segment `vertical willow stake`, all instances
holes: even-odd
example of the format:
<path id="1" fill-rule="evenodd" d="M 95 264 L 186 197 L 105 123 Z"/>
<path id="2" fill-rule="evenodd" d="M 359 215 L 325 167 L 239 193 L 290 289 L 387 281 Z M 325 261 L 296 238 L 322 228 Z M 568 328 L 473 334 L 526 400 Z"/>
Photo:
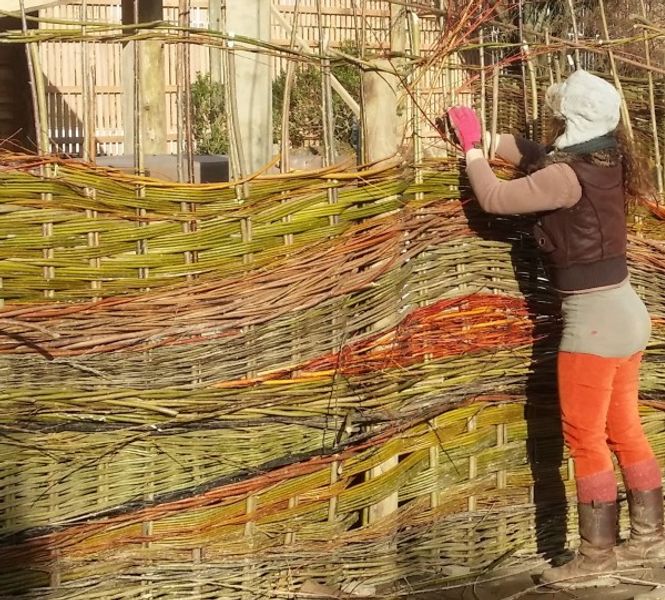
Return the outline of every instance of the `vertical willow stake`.
<path id="1" fill-rule="evenodd" d="M 418 108 L 419 104 L 419 99 L 417 87 L 417 83 L 415 83 L 414 70 L 412 66 L 407 79 L 408 83 L 411 88 L 410 102 L 411 108 L 411 120 L 415 174 L 414 173 L 416 188 L 423 185 L 422 159 L 423 161 L 422 141 L 420 133 L 420 116 Z M 408 11 L 408 18 L 411 52 L 412 56 L 417 60 L 420 56 L 420 26 L 417 14 L 413 11 Z M 416 192 L 415 199 L 422 200 L 423 196 L 423 192 Z"/>
<path id="2" fill-rule="evenodd" d="M 237 134 L 237 107 L 235 99 L 235 82 L 231 80 L 231 69 L 229 57 L 231 51 L 230 48 L 233 44 L 233 40 L 224 40 L 222 51 L 222 57 L 221 62 L 223 79 L 225 83 L 224 89 L 227 123 L 229 138 L 229 158 L 231 170 L 231 180 L 239 180 L 242 176 L 242 170 L 241 161 L 238 153 Z M 226 7 L 224 6 L 222 12 L 222 30 L 225 30 L 225 15 Z"/>
<path id="3" fill-rule="evenodd" d="M 37 95 L 35 66 L 33 62 L 33 56 L 31 50 L 32 43 L 28 41 L 25 48 L 26 54 L 26 59 L 28 66 L 30 90 L 31 94 L 33 118 L 37 140 L 37 149 L 39 154 L 43 154 L 42 142 L 41 138 L 40 115 L 39 104 Z M 24 0 L 20 0 L 20 5 L 23 35 L 27 38 L 28 34 L 27 22 L 25 9 Z"/>
<path id="4" fill-rule="evenodd" d="M 316 0 L 317 20 L 319 39 L 319 51 L 321 75 L 323 141 L 324 151 L 323 156 L 324 166 L 328 166 L 333 162 L 334 150 L 334 119 L 332 101 L 332 77 L 330 67 L 330 62 L 327 57 L 328 49 L 328 38 L 323 28 L 321 0 Z M 333 374 L 328 411 L 337 412 L 338 400 L 335 390 L 335 378 Z M 333 523 L 336 518 L 337 508 L 337 497 L 331 496 L 328 508 L 328 520 Z M 331 487 L 335 484 L 338 478 L 339 463 L 335 460 L 331 466 L 330 479 Z M 329 187 L 327 192 L 329 205 L 337 203 L 338 198 L 337 189 Z M 338 216 L 331 214 L 328 220 L 331 228 L 338 223 Z M 330 417 L 326 413 L 326 420 Z"/>
<path id="5" fill-rule="evenodd" d="M 141 111 L 142 75 L 142 65 L 140 53 L 140 41 L 134 39 L 133 46 L 134 78 L 134 96 L 133 100 L 134 116 L 134 156 L 135 170 L 139 176 L 143 176 L 145 169 L 144 165 L 143 122 Z M 152 520 L 142 521 L 141 528 L 142 535 L 145 540 L 142 545 L 147 555 L 150 553 L 151 544 L 150 540 L 154 531 L 154 524 Z M 144 589 L 142 597 L 148 599 L 152 598 L 153 581 L 149 574 L 150 570 L 146 567 L 147 575 L 141 578 L 141 585 Z M 136 243 L 136 257 L 148 255 L 148 244 L 147 239 L 139 237 Z M 147 213 L 145 208 L 136 208 L 138 228 L 146 228 L 149 223 L 145 220 Z M 151 503 L 154 499 L 154 482 L 150 480 L 144 489 L 144 500 Z M 140 22 L 139 13 L 139 0 L 133 0 L 133 15 L 132 19 L 135 26 Z M 138 279 L 147 280 L 150 274 L 148 266 L 140 266 L 138 270 Z M 136 188 L 136 195 L 140 204 L 145 197 L 146 190 L 144 185 L 138 184 Z M 144 354 L 146 362 L 150 363 L 150 352 Z M 147 284 L 141 291 L 149 291 Z M 151 459 L 147 455 L 148 465 Z M 148 466 L 145 472 L 149 472 Z M 146 566 L 150 565 L 149 560 Z"/>
<path id="6" fill-rule="evenodd" d="M 186 181 L 191 183 L 193 179 L 192 145 L 191 130 L 191 74 L 187 66 L 189 62 L 187 41 L 183 41 L 177 45 L 176 66 L 177 88 L 176 104 L 177 112 L 177 168 L 178 182 L 185 181 L 185 171 L 183 163 L 184 158 L 183 149 L 187 157 L 187 174 Z M 190 6 L 188 0 L 179 0 L 178 13 L 178 19 L 181 30 L 180 37 L 186 39 L 189 35 L 185 30 L 189 25 L 189 16 Z M 193 250 L 184 250 L 183 255 L 185 264 L 191 264 L 198 261 L 197 251 Z M 197 230 L 196 219 L 182 222 L 182 233 L 190 233 Z M 194 204 L 186 201 L 181 201 L 181 209 L 183 213 L 194 213 Z M 218 80 L 211 77 L 211 82 Z M 193 275 L 186 276 L 191 279 Z"/>
<path id="7" fill-rule="evenodd" d="M 38 154 L 43 156 L 49 153 L 50 147 L 48 131 L 48 117 L 45 84 L 39 58 L 38 43 L 28 41 L 26 48 L 27 61 L 30 78 L 31 90 L 33 105 L 33 111 L 37 136 L 37 146 Z M 42 269 L 42 276 L 47 283 L 55 278 L 55 268 L 51 263 L 54 257 L 53 248 L 47 247 L 42 249 L 42 257 L 46 263 Z M 24 0 L 19 0 L 23 33 L 27 40 L 29 36 Z M 50 238 L 53 234 L 53 222 L 44 222 L 42 226 L 42 238 Z M 40 165 L 40 177 L 48 177 L 52 175 L 50 167 Z M 45 297 L 50 298 L 54 297 L 54 289 L 49 289 L 47 284 L 43 292 Z M 41 198 L 46 202 L 52 202 L 52 193 L 42 193 Z"/>
<path id="8" fill-rule="evenodd" d="M 230 142 L 233 147 L 233 153 L 236 159 L 236 170 L 235 175 L 236 179 L 243 179 L 248 173 L 242 138 L 240 134 L 240 130 L 238 106 L 238 100 L 236 92 L 236 76 L 234 42 L 230 41 L 227 46 L 226 56 L 227 70 L 226 88 L 228 89 L 228 105 L 227 114 L 229 121 L 229 126 Z M 243 185 L 242 196 L 246 196 L 246 189 Z"/>
<path id="9" fill-rule="evenodd" d="M 552 55 L 550 51 L 547 52 L 546 61 L 547 63 L 549 82 L 552 86 L 555 82 L 555 78 L 553 68 L 553 62 L 559 62 L 552 60 Z M 549 28 L 545 28 L 545 44 L 549 49 L 550 41 L 550 35 Z M 560 72 L 557 75 L 556 82 L 560 81 Z"/>
<path id="10" fill-rule="evenodd" d="M 143 121 L 141 111 L 141 94 L 142 90 L 141 81 L 142 66 L 140 58 L 140 44 L 139 40 L 133 40 L 134 82 L 133 90 L 134 130 L 134 164 L 136 173 L 140 176 L 144 176 L 143 135 L 142 127 Z M 136 208 L 138 228 L 147 227 L 145 208 Z M 136 252 L 139 256 L 147 254 L 147 239 L 138 239 L 136 243 Z M 139 23 L 139 0 L 133 0 L 133 22 L 135 26 Z M 149 268 L 144 266 L 138 269 L 138 279 L 147 279 L 149 275 Z M 138 184 L 136 188 L 136 195 L 139 200 L 145 198 L 145 186 Z M 146 524 L 149 528 L 151 525 Z"/>
<path id="11" fill-rule="evenodd" d="M 38 49 L 38 42 L 32 42 L 28 41 L 26 44 L 26 55 L 28 66 L 34 117 L 37 137 L 37 148 L 40 155 L 49 154 L 48 116 L 46 97 L 43 74 L 41 70 Z M 24 0 L 19 0 L 23 33 L 27 40 L 30 35 L 27 25 L 27 17 Z"/>
<path id="12" fill-rule="evenodd" d="M 494 160 L 495 156 L 497 143 L 498 116 L 499 86 L 499 82 L 500 72 L 499 65 L 495 63 L 493 70 L 492 112 L 491 133 L 490 158 Z"/>
<path id="13" fill-rule="evenodd" d="M 280 172 L 287 173 L 290 169 L 289 153 L 290 147 L 290 106 L 291 94 L 295 73 L 295 63 L 293 59 L 288 59 L 283 95 L 282 108 L 282 115 L 280 149 L 281 150 L 280 163 Z M 297 33 L 299 14 L 300 0 L 296 0 L 293 11 L 293 24 L 290 37 L 290 48 L 293 52 L 297 46 Z"/>
<path id="14" fill-rule="evenodd" d="M 177 178 L 178 182 L 184 182 L 183 154 L 184 144 L 184 131 L 183 129 L 184 121 L 184 46 L 182 42 L 177 44 L 176 51 L 176 126 L 177 138 L 176 142 L 177 170 Z M 179 37 L 184 37 L 184 32 L 180 31 Z M 179 23 L 181 19 L 179 15 Z"/>
<path id="15" fill-rule="evenodd" d="M 82 156 L 84 161 L 91 162 L 95 157 L 96 153 L 94 127 L 91 116 L 90 107 L 90 89 L 91 82 L 88 76 L 90 71 L 89 58 L 89 44 L 87 40 L 87 28 L 86 23 L 88 16 L 87 12 L 88 6 L 87 0 L 82 0 L 81 6 L 82 18 L 82 23 L 81 30 L 83 38 L 81 50 L 82 86 L 83 129 L 83 139 Z"/>
<path id="16" fill-rule="evenodd" d="M 358 117 L 358 141 L 356 150 L 357 154 L 357 163 L 362 164 L 366 162 L 365 155 L 364 141 L 365 131 L 365 96 L 364 87 L 361 83 L 360 88 L 360 101 L 359 103 L 360 113 Z M 365 61 L 365 45 L 366 41 L 365 16 L 366 4 L 363 0 L 360 27 L 358 24 L 358 13 L 357 0 L 353 0 L 354 25 L 356 42 L 360 57 L 363 62 Z"/>
<path id="17" fill-rule="evenodd" d="M 88 14 L 88 5 L 87 0 L 83 0 L 81 5 L 82 17 L 82 32 L 84 39 L 82 45 L 82 58 L 81 63 L 83 75 L 83 128 L 84 135 L 83 140 L 82 156 L 85 161 L 94 162 L 96 158 L 96 118 L 94 107 L 96 99 L 94 87 L 94 69 L 90 66 L 89 51 L 89 45 L 86 39 Z M 98 217 L 98 211 L 89 208 L 85 210 L 86 217 L 91 225 L 91 230 L 87 234 L 87 245 L 91 248 L 99 248 L 100 241 L 98 227 L 95 223 Z M 98 273 L 101 266 L 101 259 L 93 256 L 88 262 L 91 271 Z M 96 199 L 96 190 L 91 187 L 84 187 L 84 194 L 89 198 Z M 91 289 L 101 290 L 101 279 L 91 279 L 90 284 Z M 98 300 L 98 296 L 93 296 L 93 300 Z"/>
<path id="18" fill-rule="evenodd" d="M 184 62 L 184 95 L 185 97 L 183 105 L 185 121 L 185 143 L 187 163 L 187 180 L 190 184 L 194 182 L 194 167 L 193 154 L 194 148 L 192 116 L 191 99 L 191 65 L 189 37 L 189 32 L 185 30 L 185 41 L 183 54 Z M 182 26 L 189 29 L 190 23 L 191 0 L 180 0 L 184 9 L 182 16 Z"/>
<path id="19" fill-rule="evenodd" d="M 335 155 L 334 130 L 334 117 L 332 101 L 332 86 L 330 61 L 328 57 L 329 42 L 327 33 L 323 29 L 321 0 L 317 0 L 317 9 L 319 36 L 319 45 L 321 76 L 322 108 L 323 134 L 323 150 L 324 166 L 329 166 L 333 164 Z M 328 200 L 331 205 L 337 203 L 338 192 L 336 187 L 328 187 Z M 330 215 L 330 226 L 338 224 L 338 215 Z"/>
<path id="20" fill-rule="evenodd" d="M 480 116 L 483 134 L 483 151 L 486 157 L 488 156 L 488 141 L 485 133 L 487 130 L 487 118 L 486 95 L 485 47 L 484 40 L 484 31 L 482 27 L 479 32 L 479 47 L 480 69 Z"/>
<path id="21" fill-rule="evenodd" d="M 524 57 L 529 77 L 529 85 L 531 97 L 531 118 L 530 129 L 531 137 L 534 137 L 539 118 L 538 90 L 535 69 L 530 54 L 528 45 L 525 43 L 523 47 Z"/>
<path id="22" fill-rule="evenodd" d="M 192 183 L 194 179 L 193 158 L 193 145 L 191 105 L 191 80 L 190 49 L 188 40 L 189 34 L 187 30 L 190 24 L 190 0 L 178 0 L 178 18 L 182 39 L 177 48 L 177 61 L 176 66 L 177 80 L 178 158 L 178 175 L 181 182 L 186 177 L 187 183 Z M 186 172 L 183 166 L 183 159 L 186 159 Z"/>
<path id="23" fill-rule="evenodd" d="M 521 53 L 520 62 L 520 68 L 522 87 L 522 93 L 524 116 L 524 121 L 527 138 L 532 139 L 532 120 L 530 117 L 527 91 L 526 72 L 525 60 L 526 62 L 525 51 L 526 45 L 524 37 L 523 10 L 523 0 L 519 0 L 518 5 L 518 25 L 520 48 Z"/>
<path id="24" fill-rule="evenodd" d="M 280 171 L 283 173 L 288 173 L 290 169 L 290 108 L 291 94 L 295 73 L 295 63 L 293 59 L 288 59 L 287 68 L 283 93 L 281 135 L 280 146 L 281 153 L 280 162 Z M 297 32 L 299 17 L 300 0 L 296 0 L 293 12 L 293 25 L 291 30 L 290 45 L 291 51 L 297 47 Z M 293 244 L 294 238 L 293 233 L 285 233 L 283 239 L 286 246 Z M 288 223 L 292 221 L 291 214 L 283 216 L 283 222 Z M 282 202 L 288 202 L 287 199 Z"/>
<path id="25" fill-rule="evenodd" d="M 240 130 L 237 91 L 237 75 L 235 64 L 234 40 L 230 38 L 225 44 L 222 60 L 226 85 L 227 114 L 229 135 L 229 142 L 232 170 L 237 183 L 235 187 L 237 203 L 242 204 L 249 196 L 249 184 L 244 179 L 248 172 Z M 250 217 L 243 217 L 240 221 L 240 232 L 242 244 L 247 247 L 251 243 L 253 236 L 252 222 Z M 249 252 L 243 252 L 242 258 L 244 265 L 253 262 L 253 255 Z M 227 31 L 226 18 L 228 7 L 225 3 L 222 12 L 222 19 L 223 31 Z M 233 38 L 233 34 L 229 31 L 229 37 Z M 245 334 L 249 330 L 242 330 Z"/>
<path id="26" fill-rule="evenodd" d="M 634 136 L 629 112 L 625 98 L 622 85 L 619 77 L 614 54 L 611 48 L 607 48 L 607 53 L 615 86 L 620 94 L 621 102 L 621 112 L 623 122 L 630 140 L 634 140 Z M 608 25 L 606 15 L 604 0 L 599 0 L 599 5 L 603 30 L 603 34 L 606 42 L 610 42 Z"/>
<path id="27" fill-rule="evenodd" d="M 291 94 L 295 73 L 295 65 L 293 60 L 289 59 L 287 66 L 284 84 L 281 115 L 282 121 L 281 125 L 280 148 L 280 171 L 283 173 L 288 173 L 290 169 L 290 161 L 289 157 L 290 143 L 290 108 Z"/>
<path id="28" fill-rule="evenodd" d="M 133 85 L 134 135 L 134 156 L 135 170 L 138 175 L 144 175 L 143 140 L 141 105 L 141 78 L 142 66 L 140 58 L 140 50 L 139 43 L 136 39 L 133 44 L 134 86 Z M 133 21 L 135 25 L 139 23 L 139 0 L 133 0 Z"/>
<path id="29" fill-rule="evenodd" d="M 651 56 L 648 36 L 645 29 L 643 30 L 646 64 L 649 68 L 647 73 L 648 79 L 650 110 L 650 114 L 654 147 L 654 159 L 656 163 L 657 182 L 659 194 L 662 194 L 664 190 L 663 171 L 663 166 L 661 160 L 660 144 L 658 133 L 658 124 L 656 110 L 655 96 L 653 74 L 651 70 Z M 647 18 L 647 10 L 645 0 L 641 0 L 641 7 L 643 16 Z"/>
<path id="30" fill-rule="evenodd" d="M 573 0 L 567 0 L 568 6 L 570 13 L 575 45 L 574 55 L 575 59 L 574 58 L 575 64 L 574 62 L 575 69 L 579 69 L 581 66 L 580 62 L 579 41 L 579 32 L 575 10 Z"/>

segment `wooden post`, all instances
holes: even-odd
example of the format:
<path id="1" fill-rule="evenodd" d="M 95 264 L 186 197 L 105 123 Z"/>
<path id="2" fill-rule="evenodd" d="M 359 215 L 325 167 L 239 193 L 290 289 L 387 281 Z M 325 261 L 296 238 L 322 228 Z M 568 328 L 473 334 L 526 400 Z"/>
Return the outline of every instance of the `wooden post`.
<path id="1" fill-rule="evenodd" d="M 391 3 L 391 54 L 405 54 L 407 40 L 407 22 L 404 6 Z M 378 503 L 369 507 L 368 520 L 371 523 L 382 520 L 398 510 L 399 493 L 393 492 Z M 374 478 L 380 477 L 399 465 L 399 456 L 394 456 L 370 470 L 369 477 Z M 367 109 L 367 120 L 381 119 L 386 129 L 386 119 L 389 115 L 378 113 Z M 377 150 L 372 145 L 373 139 L 368 135 L 367 141 L 369 156 Z M 395 108 L 398 112 L 396 89 L 394 90 Z M 383 324 L 378 322 L 377 330 L 381 329 Z M 395 77 L 395 85 L 399 80 Z M 396 112 L 395 118 L 399 118 Z"/>
<path id="2" fill-rule="evenodd" d="M 143 40 L 138 42 L 128 42 L 123 45 L 123 118 L 125 134 L 124 139 L 125 154 L 134 153 L 136 144 L 136 108 L 140 113 L 140 136 L 143 146 L 143 152 L 147 154 L 163 154 L 168 152 L 167 141 L 164 64 L 164 46 L 161 41 Z M 122 0 L 122 22 L 127 25 L 163 19 L 163 7 L 162 0 L 142 0 L 138 5 L 138 10 L 134 13 L 134 0 Z M 133 90 L 137 82 L 140 89 L 138 107 L 135 106 Z M 139 73 L 139 81 L 135 82 L 135 73 Z"/>
<path id="3" fill-rule="evenodd" d="M 238 136 L 242 143 L 245 161 L 250 172 L 257 171 L 268 163 L 272 155 L 273 138 L 272 127 L 272 79 L 270 58 L 264 54 L 246 51 L 235 45 L 229 58 L 234 79 L 238 111 Z M 256 39 L 269 41 L 271 37 L 270 3 L 263 0 L 227 0 L 225 19 L 228 34 L 243 35 Z"/>
<path id="4" fill-rule="evenodd" d="M 211 82 L 223 82 L 222 71 L 222 49 L 210 46 L 209 52 L 210 70 Z M 209 25 L 209 29 L 217 32 L 222 31 L 222 0 L 209 0 L 208 11 Z"/>
<path id="5" fill-rule="evenodd" d="M 373 162 L 394 157 L 402 145 L 406 123 L 406 108 L 399 100 L 400 82 L 399 75 L 389 73 L 393 68 L 400 69 L 404 61 L 396 57 L 391 60 L 381 59 L 374 60 L 377 70 L 362 72 L 362 85 L 364 101 L 364 147 L 366 161 Z M 406 20 L 403 6 L 391 3 L 390 51 L 393 56 L 403 55 L 406 47 Z"/>

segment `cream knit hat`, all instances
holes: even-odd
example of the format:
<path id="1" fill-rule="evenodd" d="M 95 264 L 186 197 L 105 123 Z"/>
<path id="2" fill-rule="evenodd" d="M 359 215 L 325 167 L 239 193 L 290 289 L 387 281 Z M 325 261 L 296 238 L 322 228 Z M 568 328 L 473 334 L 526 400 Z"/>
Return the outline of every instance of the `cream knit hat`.
<path id="1" fill-rule="evenodd" d="M 564 119 L 566 123 L 565 132 L 555 140 L 554 145 L 558 150 L 587 141 L 613 132 L 619 124 L 621 99 L 616 89 L 608 82 L 583 70 L 577 70 L 562 83 L 552 85 L 546 92 L 546 102 L 556 116 Z"/>

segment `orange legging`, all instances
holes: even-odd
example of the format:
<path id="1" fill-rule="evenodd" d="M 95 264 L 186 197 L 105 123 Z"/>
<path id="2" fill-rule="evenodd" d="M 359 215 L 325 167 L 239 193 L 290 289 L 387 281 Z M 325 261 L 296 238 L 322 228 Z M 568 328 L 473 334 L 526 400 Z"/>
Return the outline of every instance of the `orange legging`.
<path id="1" fill-rule="evenodd" d="M 660 470 L 640 422 L 638 406 L 639 371 L 642 355 L 641 351 L 626 358 L 610 358 L 581 353 L 558 352 L 558 386 L 564 439 L 574 462 L 579 502 L 610 501 L 616 499 L 616 483 L 611 453 L 615 452 L 628 488 L 647 490 L 659 487 L 661 483 Z"/>

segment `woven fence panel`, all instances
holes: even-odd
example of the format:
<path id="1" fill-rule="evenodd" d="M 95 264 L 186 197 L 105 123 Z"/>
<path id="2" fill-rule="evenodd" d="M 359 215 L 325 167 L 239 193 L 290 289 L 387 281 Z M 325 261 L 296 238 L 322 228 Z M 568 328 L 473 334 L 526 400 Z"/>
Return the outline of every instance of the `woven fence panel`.
<path id="1" fill-rule="evenodd" d="M 0 592 L 24 598 L 224 598 L 290 597 L 310 578 L 349 589 L 381 590 L 385 595 L 440 585 L 463 574 L 479 576 L 506 565 L 527 565 L 571 541 L 573 474 L 560 437 L 554 373 L 559 323 L 557 298 L 551 293 L 530 234 L 529 218 L 490 218 L 475 207 L 455 160 L 444 160 L 414 169 L 332 170 L 269 177 L 250 182 L 248 199 L 239 203 L 233 185 L 180 186 L 98 170 L 73 162 L 6 154 L 0 176 L 0 285 L 1 460 Z M 665 371 L 665 239 L 661 208 L 652 205 L 631 216 L 629 248 L 632 282 L 649 307 L 654 326 L 642 373 L 643 419 L 659 460 L 665 464 Z M 497 163 L 502 177 L 512 173 Z"/>

